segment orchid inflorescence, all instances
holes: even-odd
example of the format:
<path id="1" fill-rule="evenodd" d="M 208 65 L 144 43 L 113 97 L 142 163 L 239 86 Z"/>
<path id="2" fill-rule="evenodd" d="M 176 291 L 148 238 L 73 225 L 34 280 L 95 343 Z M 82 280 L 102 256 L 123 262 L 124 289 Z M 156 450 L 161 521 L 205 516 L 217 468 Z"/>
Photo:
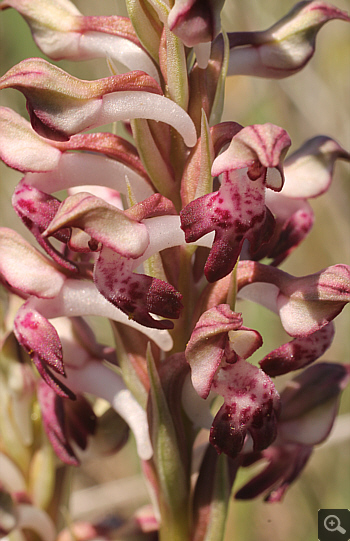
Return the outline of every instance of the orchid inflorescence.
<path id="1" fill-rule="evenodd" d="M 219 16 L 225 0 L 125 0 L 129 16 L 83 16 L 69 0 L 1 0 L 0 11 L 13 7 L 24 17 L 40 50 L 52 60 L 107 58 L 111 76 L 96 80 L 80 80 L 40 57 L 23 60 L 0 77 L 0 89 L 15 88 L 25 96 L 30 122 L 9 108 L 0 107 L 0 159 L 24 175 L 13 192 L 12 206 L 37 243 L 35 247 L 9 227 L 0 228 L 0 278 L 7 295 L 2 341 L 1 382 L 5 400 L 0 419 L 4 434 L 0 449 L 1 532 L 10 541 L 30 528 L 46 541 L 73 539 L 128 539 L 91 523 L 59 530 L 53 513 L 57 464 L 53 458 L 52 448 L 62 463 L 79 466 L 87 449 L 102 438 L 100 427 L 105 423 L 113 427 L 113 439 L 102 445 L 104 452 L 117 452 L 127 440 L 131 429 L 154 508 L 138 515 L 132 535 L 166 541 L 219 541 L 223 538 L 227 506 L 238 469 L 265 460 L 265 468 L 238 490 L 236 498 L 245 499 L 264 494 L 266 501 L 279 501 L 305 466 L 315 445 L 327 439 L 338 409 L 340 394 L 350 379 L 350 364 L 316 362 L 332 344 L 335 318 L 350 300 L 350 266 L 338 264 L 308 276 L 294 277 L 278 267 L 309 233 L 315 218 L 308 200 L 324 194 L 331 184 L 335 162 L 339 159 L 350 161 L 350 154 L 330 137 L 316 136 L 287 156 L 291 141 L 285 129 L 270 123 L 243 126 L 233 121 L 221 122 L 226 76 L 242 75 L 278 79 L 300 72 L 314 54 L 316 34 L 330 20 L 350 21 L 348 14 L 322 1 L 300 1 L 286 16 L 265 31 L 224 33 Z M 263 338 L 257 330 L 244 326 L 244 315 L 235 308 L 244 298 L 274 311 L 291 340 L 265 355 L 257 365 L 249 358 L 262 346 Z M 99 316 L 109 320 L 115 339 L 115 348 L 98 343 L 89 316 Z M 272 378 L 301 370 L 279 393 Z M 118 121 L 118 133 L 90 131 Z M 110 407 L 99 417 L 95 403 L 103 398 Z"/>

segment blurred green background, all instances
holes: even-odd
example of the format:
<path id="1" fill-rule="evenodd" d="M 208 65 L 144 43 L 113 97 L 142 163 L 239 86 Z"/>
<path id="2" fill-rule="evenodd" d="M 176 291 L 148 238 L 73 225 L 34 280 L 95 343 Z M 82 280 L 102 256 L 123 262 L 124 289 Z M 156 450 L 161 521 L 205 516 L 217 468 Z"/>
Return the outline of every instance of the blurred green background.
<path id="1" fill-rule="evenodd" d="M 303 71 L 290 78 L 279 81 L 272 81 L 249 77 L 236 77 L 228 79 L 223 120 L 234 120 L 244 125 L 255 123 L 272 122 L 286 129 L 292 138 L 294 152 L 307 138 L 320 134 L 332 136 L 346 149 L 350 150 L 350 27 L 343 21 L 331 21 L 321 29 L 317 39 L 316 54 Z M 317 509 L 322 508 L 348 508 L 350 503 L 350 425 L 343 442 L 321 445 L 314 453 L 301 478 L 291 488 L 281 504 L 266 504 L 260 500 L 244 503 L 232 501 L 228 524 L 226 541 L 315 541 L 317 537 Z M 350 165 L 339 161 L 336 166 L 333 184 L 327 194 L 311 202 L 316 216 L 315 226 L 308 238 L 289 258 L 282 268 L 294 275 L 305 275 L 337 263 L 350 264 Z M 281 17 L 295 4 L 291 1 L 265 0 L 226 0 L 222 20 L 225 31 L 261 30 L 270 26 Z M 0 13 L 0 74 L 4 73 L 17 62 L 31 56 L 43 56 L 37 48 L 23 19 L 13 9 Z M 77 491 L 101 483 L 134 475 L 138 471 L 131 442 L 116 458 L 107 459 L 105 464 L 89 462 L 73 483 Z M 245 325 L 256 328 L 264 337 L 263 351 L 258 352 L 260 358 L 285 340 L 277 318 L 267 311 L 247 304 L 242 307 Z M 12 192 L 21 175 L 0 163 L 1 196 L 0 201 L 0 225 L 13 227 L 29 238 L 26 230 L 19 222 L 10 204 Z M 348 306 L 336 320 L 336 338 L 324 359 L 340 362 L 349 362 L 350 346 L 350 310 Z M 102 59 L 80 63 L 60 62 L 60 66 L 78 77 L 92 79 L 109 75 L 108 67 Z M 75 0 L 75 4 L 86 15 L 126 14 L 125 8 L 120 1 Z M 133 493 L 124 488 L 125 499 L 114 506 L 124 516 L 145 499 L 143 488 L 137 483 Z M 18 92 L 7 90 L 0 93 L 0 104 L 11 107 L 27 117 L 24 98 Z M 350 413 L 350 388 L 343 395 L 340 414 Z M 252 474 L 248 470 L 239 475 L 236 485 L 237 489 Z M 350 9 L 350 2 L 346 0 L 335 0 L 333 4 L 342 9 Z M 84 516 L 84 508 L 77 515 Z"/>

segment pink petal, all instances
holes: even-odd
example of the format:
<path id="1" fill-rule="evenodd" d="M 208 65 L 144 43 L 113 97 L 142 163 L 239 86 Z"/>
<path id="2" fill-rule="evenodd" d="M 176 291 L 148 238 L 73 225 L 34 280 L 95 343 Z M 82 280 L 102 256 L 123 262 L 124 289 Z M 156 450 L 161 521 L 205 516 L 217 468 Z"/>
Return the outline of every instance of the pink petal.
<path id="1" fill-rule="evenodd" d="M 9 166 L 15 169 L 26 172 L 28 171 L 37 172 L 53 170 L 58 164 L 62 153 L 47 140 L 41 137 L 34 131 L 29 122 L 10 109 L 4 107 L 0 107 L 0 158 Z"/>
<path id="2" fill-rule="evenodd" d="M 285 286 L 281 288 L 281 292 L 277 300 L 277 308 L 283 325 L 286 331 L 292 336 L 305 336 L 325 326 L 341 312 L 346 303 L 350 301 L 350 268 L 346 265 L 335 265 L 313 275 L 286 281 Z"/>
<path id="3" fill-rule="evenodd" d="M 283 194 L 289 197 L 298 198 L 307 198 L 316 197 L 327 191 L 332 181 L 334 166 L 337 159 L 342 159 L 350 161 L 350 154 L 343 149 L 335 140 L 325 136 L 318 136 L 308 140 L 285 161 L 285 184 L 283 188 Z"/>
<path id="4" fill-rule="evenodd" d="M 225 0 L 175 0 L 174 5 L 170 11 L 168 18 L 168 23 L 170 30 L 180 37 L 184 44 L 188 47 L 192 47 L 197 44 L 214 40 L 220 29 L 220 12 Z"/>
<path id="5" fill-rule="evenodd" d="M 130 218 L 122 211 L 104 201 L 86 192 L 80 192 L 67 198 L 62 204 L 49 226 L 45 232 L 46 237 L 61 229 L 68 227 L 77 227 L 83 230 L 91 236 L 91 238 L 127 257 L 136 258 L 143 254 L 149 243 L 149 239 L 146 227 L 142 224 Z"/>
<path id="6" fill-rule="evenodd" d="M 333 363 L 318 363 L 310 367 L 294 378 L 281 394 L 281 400 L 282 406 L 279 431 L 279 437 L 287 442 L 291 441 L 308 445 L 315 445 L 325 440 L 329 434 L 334 422 L 339 406 L 339 395 L 349 382 L 350 378 L 349 366 Z"/>
<path id="7" fill-rule="evenodd" d="M 350 267 L 346 265 L 337 265 L 329 267 L 318 273 L 303 277 L 294 277 L 277 268 L 250 261 L 241 261 L 238 266 L 239 296 L 260 304 L 279 314 L 283 326 L 287 333 L 295 337 L 302 337 L 307 336 L 322 328 L 338 315 L 350 300 Z"/>
<path id="8" fill-rule="evenodd" d="M 16 232 L 6 228 L 0 228 L 0 250 L 1 254 L 0 263 L 0 274 L 3 280 L 8 283 L 14 288 L 25 294 L 30 294 L 45 298 L 52 298 L 56 296 L 61 289 L 66 279 L 64 275 L 55 268 L 49 260 L 27 242 Z"/>
<path id="9" fill-rule="evenodd" d="M 60 205 L 60 201 L 54 197 L 43 192 L 32 186 L 26 184 L 23 179 L 16 188 L 12 198 L 12 203 L 16 212 L 34 236 L 40 245 L 54 261 L 71 272 L 77 272 L 76 266 L 62 255 L 48 240 L 43 237 L 43 233 L 54 217 Z M 70 229 L 64 228 L 54 235 L 61 242 L 67 243 L 71 234 Z"/>
<path id="10" fill-rule="evenodd" d="M 28 308 L 26 302 L 18 311 L 15 319 L 14 328 L 15 334 L 17 339 L 30 355 L 37 354 L 42 361 L 46 363 L 59 374 L 64 374 L 62 358 L 62 347 L 57 333 L 53 326 L 40 313 Z"/>
<path id="11" fill-rule="evenodd" d="M 193 385 L 199 395 L 203 398 L 207 398 L 216 372 L 219 367 L 224 355 L 226 344 L 228 340 L 227 332 L 238 330 L 242 325 L 242 316 L 230 310 L 229 305 L 222 304 L 205 312 L 199 319 L 188 343 L 185 352 L 187 361 L 191 367 L 191 377 Z"/>
<path id="12" fill-rule="evenodd" d="M 233 137 L 229 148 L 215 159 L 212 169 L 212 175 L 216 176 L 226 171 L 234 169 L 240 169 L 248 167 L 248 176 L 253 179 L 252 175 L 259 176 L 259 170 L 256 174 L 254 170 L 259 164 L 266 168 L 277 168 L 276 175 L 266 179 L 266 186 L 276 191 L 281 191 L 283 184 L 283 176 L 282 165 L 284 157 L 291 143 L 289 136 L 285 130 L 270 123 L 262 125 L 253 125 L 242 129 Z"/>
<path id="13" fill-rule="evenodd" d="M 50 324 L 48 320 L 32 307 L 29 300 L 18 310 L 14 323 L 14 332 L 17 339 L 20 344 L 27 352 L 32 359 L 41 376 L 52 389 L 58 394 L 63 397 L 70 398 L 74 398 L 74 394 L 69 390 L 63 382 L 51 373 L 50 367 L 58 374 L 65 375 L 63 364 L 62 347 L 59 337 L 54 327 Z"/>

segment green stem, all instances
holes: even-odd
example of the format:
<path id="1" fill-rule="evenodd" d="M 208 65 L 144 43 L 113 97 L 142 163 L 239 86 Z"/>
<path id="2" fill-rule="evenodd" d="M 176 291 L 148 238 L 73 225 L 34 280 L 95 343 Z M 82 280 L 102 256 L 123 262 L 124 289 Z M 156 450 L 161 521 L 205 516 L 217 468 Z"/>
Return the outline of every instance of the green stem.
<path id="1" fill-rule="evenodd" d="M 174 345 L 173 349 L 171 353 L 183 352 L 185 349 L 191 333 L 191 329 L 192 317 L 194 306 L 196 300 L 194 283 L 193 282 L 191 259 L 193 254 L 193 247 L 188 246 L 181 249 L 180 264 L 180 273 L 177 287 L 183 296 L 183 300 L 184 308 L 178 320 L 174 322 L 174 328 L 171 334 L 173 339 Z"/>
<path id="2" fill-rule="evenodd" d="M 230 276 L 230 282 L 228 291 L 227 296 L 227 303 L 229 304 L 232 311 L 235 311 L 235 307 L 237 295 L 237 270 L 239 261 L 239 257 L 234 268 Z"/>

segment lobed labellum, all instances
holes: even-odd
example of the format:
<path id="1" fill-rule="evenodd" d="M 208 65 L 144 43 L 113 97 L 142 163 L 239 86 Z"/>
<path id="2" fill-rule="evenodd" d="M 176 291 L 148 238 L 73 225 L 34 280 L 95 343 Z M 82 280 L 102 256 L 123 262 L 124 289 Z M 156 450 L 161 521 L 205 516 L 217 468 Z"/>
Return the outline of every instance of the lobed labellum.
<path id="1" fill-rule="evenodd" d="M 258 455 L 258 459 L 266 459 L 268 462 L 267 466 L 258 474 L 249 481 L 235 494 L 235 498 L 243 500 L 250 499 L 258 496 L 267 491 L 266 501 L 271 502 L 277 502 L 281 500 L 285 492 L 293 481 L 298 477 L 309 459 L 313 449 L 309 446 L 294 444 L 289 444 L 282 446 L 272 446 Z"/>
<path id="2" fill-rule="evenodd" d="M 264 204 L 265 180 L 265 173 L 253 182 L 248 176 L 246 170 L 232 170 L 223 174 L 221 189 L 216 192 L 201 197 L 188 204 L 181 212 L 181 226 L 185 233 L 186 242 L 193 242 L 211 231 L 215 231 L 215 239 L 204 270 L 207 279 L 211 282 L 217 281 L 231 272 L 236 263 L 245 239 L 249 240 L 253 249 L 270 238 L 273 232 L 274 219 Z"/>
<path id="3" fill-rule="evenodd" d="M 332 322 L 324 327 L 307 336 L 297 338 L 279 347 L 264 357 L 259 363 L 262 369 L 269 375 L 273 377 L 287 373 L 291 371 L 300 369 L 310 364 L 323 355 L 330 346 L 334 336 L 334 326 Z"/>
<path id="4" fill-rule="evenodd" d="M 37 230 L 41 234 L 45 231 L 55 216 L 61 204 L 58 199 L 46 193 L 41 191 L 34 187 L 21 182 L 17 185 L 12 198 L 12 203 L 15 210 L 29 230 L 33 231 Z M 57 232 L 55 236 L 59 240 L 63 242 L 68 242 L 70 235 L 70 231 L 66 228 Z"/>
<path id="5" fill-rule="evenodd" d="M 18 185 L 12 197 L 12 202 L 14 209 L 25 225 L 35 237 L 39 244 L 56 263 L 66 269 L 72 272 L 77 272 L 77 268 L 72 262 L 68 260 L 43 236 L 44 232 L 54 218 L 61 204 L 59 200 L 54 197 L 31 186 L 22 181 Z M 54 233 L 54 237 L 58 240 L 66 244 L 69 242 L 71 235 L 71 230 L 67 228 L 62 228 Z"/>
<path id="6" fill-rule="evenodd" d="M 238 359 L 234 364 L 223 365 L 214 377 L 212 385 L 212 391 L 224 397 L 224 403 L 215 417 L 210 433 L 210 441 L 219 453 L 223 452 L 233 458 L 240 452 L 243 447 L 247 433 L 252 436 L 255 452 L 264 449 L 270 445 L 276 437 L 277 429 L 277 418 L 279 411 L 279 396 L 270 378 L 261 370 L 242 359 Z"/>
<path id="7" fill-rule="evenodd" d="M 152 313 L 167 318 L 178 319 L 182 306 L 181 300 L 182 296 L 173 286 L 161 280 L 132 272 L 132 261 L 122 257 L 115 252 L 107 248 L 102 248 L 94 272 L 94 281 L 98 289 L 106 299 L 125 313 L 130 318 L 145 326 L 157 329 L 169 329 L 173 327 L 173 322 L 166 320 L 156 320 L 149 314 Z"/>
<path id="8" fill-rule="evenodd" d="M 221 175 L 221 186 L 218 191 L 201 197 L 189 203 L 181 212 L 181 226 L 185 233 L 186 242 L 192 242 L 211 231 L 215 231 L 215 239 L 204 270 L 207 279 L 211 282 L 219 280 L 232 271 L 240 254 L 244 240 L 248 240 L 253 253 L 264 243 L 270 239 L 274 231 L 275 223 L 273 216 L 265 204 L 265 191 L 266 187 L 279 192 L 283 185 L 282 161 L 291 142 L 289 136 L 283 129 L 272 124 L 268 124 L 249 126 L 240 130 L 234 135 L 228 148 L 214 160 L 211 172 L 213 176 Z"/>
<path id="9" fill-rule="evenodd" d="M 62 347 L 57 333 L 53 326 L 39 313 L 31 309 L 28 309 L 25 303 L 17 313 L 14 326 L 15 334 L 17 339 L 30 355 L 35 353 L 58 373 L 64 374 L 62 359 Z"/>

